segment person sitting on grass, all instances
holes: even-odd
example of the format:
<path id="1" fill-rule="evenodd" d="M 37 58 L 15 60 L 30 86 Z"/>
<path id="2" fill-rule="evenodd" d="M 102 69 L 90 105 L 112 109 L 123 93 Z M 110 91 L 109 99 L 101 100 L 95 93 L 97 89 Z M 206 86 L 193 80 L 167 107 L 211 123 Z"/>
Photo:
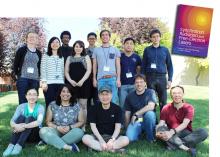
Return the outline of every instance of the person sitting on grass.
<path id="1" fill-rule="evenodd" d="M 50 103 L 47 110 L 46 121 L 47 127 L 42 127 L 39 133 L 42 140 L 46 143 L 55 147 L 59 149 L 63 149 L 68 150 L 75 152 L 79 152 L 80 151 L 78 147 L 75 143 L 80 142 L 84 134 L 83 130 L 81 128 L 84 124 L 83 111 L 81 107 L 80 108 L 80 104 L 76 103 L 76 99 L 72 93 L 72 90 L 70 85 L 64 85 L 59 89 L 58 94 L 56 99 L 57 100 Z"/>
<path id="2" fill-rule="evenodd" d="M 121 149 L 124 147 L 128 145 L 129 144 L 129 140 L 127 136 L 121 136 L 119 135 L 121 127 L 122 117 L 122 113 L 121 108 L 117 105 L 111 102 L 112 96 L 112 91 L 110 87 L 108 86 L 103 86 L 99 89 L 98 94 L 100 101 L 102 103 L 92 106 L 88 113 L 88 121 L 90 124 L 93 135 L 84 135 L 82 140 L 84 144 L 93 149 L 97 151 L 117 152 L 124 153 L 126 149 Z"/>
<path id="3" fill-rule="evenodd" d="M 171 88 L 170 93 L 173 102 L 168 104 L 164 106 L 161 112 L 159 124 L 156 127 L 156 136 L 163 141 L 166 141 L 167 147 L 170 150 L 174 150 L 178 148 L 183 150 L 189 152 L 193 157 L 196 156 L 196 152 L 195 145 L 205 140 L 208 136 L 208 134 L 206 130 L 202 128 L 197 129 L 193 131 L 192 128 L 192 122 L 194 115 L 194 109 L 192 105 L 184 102 L 183 99 L 184 93 L 184 89 L 183 87 L 178 85 Z"/>
<path id="4" fill-rule="evenodd" d="M 38 103 L 37 104 L 38 94 L 38 90 L 34 88 L 31 88 L 26 91 L 26 98 L 28 102 L 26 103 L 20 104 L 17 108 L 10 122 L 11 127 L 13 131 L 10 143 L 5 151 L 3 152 L 3 156 L 16 155 L 20 154 L 26 142 L 39 142 L 40 138 L 39 137 L 39 126 L 41 126 L 43 119 L 45 110 L 43 106 Z"/>

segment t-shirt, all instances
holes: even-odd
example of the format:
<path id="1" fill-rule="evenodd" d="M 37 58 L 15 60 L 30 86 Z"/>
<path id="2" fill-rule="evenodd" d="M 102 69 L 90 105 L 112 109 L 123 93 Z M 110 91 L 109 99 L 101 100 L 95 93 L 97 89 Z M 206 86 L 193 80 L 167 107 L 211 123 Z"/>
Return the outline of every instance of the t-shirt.
<path id="1" fill-rule="evenodd" d="M 190 123 L 188 124 L 187 129 L 190 131 L 192 131 L 192 122 L 194 115 L 194 109 L 192 105 L 184 102 L 183 107 L 182 107 L 178 110 L 174 107 L 173 103 L 168 103 L 170 104 L 165 105 L 162 110 L 160 116 L 160 120 L 164 120 L 170 129 L 172 128 L 176 128 L 177 127 L 183 122 L 184 118 L 190 119 Z"/>
<path id="2" fill-rule="evenodd" d="M 139 95 L 137 95 L 136 91 L 134 91 L 128 94 L 125 100 L 125 110 L 127 111 L 131 111 L 131 113 L 132 115 L 139 110 L 148 104 L 148 102 L 154 102 L 156 104 L 157 101 L 155 91 L 152 89 L 145 89 L 145 92 L 143 94 Z"/>
<path id="3" fill-rule="evenodd" d="M 122 112 L 120 107 L 119 106 L 112 103 L 110 104 L 110 108 L 108 109 L 103 109 L 103 108 L 100 102 L 99 104 L 92 106 L 90 110 L 88 112 L 88 122 L 91 123 L 95 123 L 98 130 L 100 134 L 105 134 L 112 135 L 115 129 L 115 123 L 122 123 Z"/>
<path id="4" fill-rule="evenodd" d="M 99 47 L 95 48 L 92 56 L 93 60 L 95 58 L 97 62 L 98 68 L 97 79 L 99 79 L 106 75 L 116 75 L 116 58 L 120 58 L 121 56 L 121 55 L 120 51 L 116 48 L 112 46 L 108 46 L 110 47 Z M 104 69 L 104 67 L 108 67 Z"/>
<path id="5" fill-rule="evenodd" d="M 59 126 L 61 125 L 62 126 L 72 125 L 76 123 L 78 119 L 78 115 L 80 110 L 80 105 L 78 103 L 73 105 L 74 106 L 61 106 L 63 105 L 58 106 L 54 100 L 53 102 L 51 102 L 49 107 L 51 108 L 54 125 L 55 124 Z"/>
<path id="6" fill-rule="evenodd" d="M 11 121 L 15 122 L 20 115 L 25 116 L 25 111 L 28 104 L 29 103 L 25 103 L 21 104 L 17 107 L 15 112 L 11 120 Z M 39 105 L 36 112 L 37 114 L 36 119 L 38 123 L 39 127 L 42 123 L 43 119 L 45 110 L 43 106 L 44 105 L 40 105 L 39 103 Z"/>
<path id="7" fill-rule="evenodd" d="M 24 62 L 23 63 L 21 73 L 21 77 L 24 78 L 36 80 L 39 80 L 38 63 L 40 59 L 39 58 L 36 52 L 37 51 L 33 52 L 28 49 L 26 54 L 24 58 Z"/>
<path id="8" fill-rule="evenodd" d="M 130 56 L 129 57 L 124 54 L 126 53 L 122 53 L 121 56 L 120 62 L 121 64 L 121 84 L 124 85 L 133 85 L 134 83 L 134 76 L 138 73 L 136 72 L 137 66 L 141 66 L 141 59 L 139 55 L 135 53 L 134 53 Z M 130 75 L 131 74 L 133 75 Z"/>

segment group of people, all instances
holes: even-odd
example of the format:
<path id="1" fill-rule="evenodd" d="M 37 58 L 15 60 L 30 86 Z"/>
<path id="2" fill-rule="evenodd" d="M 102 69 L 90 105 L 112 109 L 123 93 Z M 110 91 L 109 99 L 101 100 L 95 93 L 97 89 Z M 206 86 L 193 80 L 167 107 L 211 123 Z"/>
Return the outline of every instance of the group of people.
<path id="1" fill-rule="evenodd" d="M 171 86 L 173 71 L 173 67 L 171 57 L 168 49 L 160 44 L 161 34 L 157 28 L 150 32 L 150 37 L 152 45 L 144 49 L 143 60 L 138 54 L 134 52 L 135 40 L 130 37 L 126 38 L 123 42 L 123 51 L 121 52 L 115 47 L 110 44 L 111 32 L 108 30 L 103 30 L 99 33 L 102 44 L 99 48 L 95 45 L 97 38 L 96 33 L 92 32 L 87 35 L 89 47 L 85 48 L 84 42 L 79 40 L 74 43 L 72 48 L 68 45 L 72 35 L 67 31 L 61 32 L 60 39 L 57 37 L 52 37 L 49 41 L 47 51 L 44 55 L 37 49 L 38 35 L 34 32 L 27 33 L 26 40 L 26 44 L 17 50 L 14 63 L 14 73 L 17 79 L 17 87 L 19 100 L 19 104 L 10 123 L 13 131 L 11 141 L 7 148 L 3 153 L 3 156 L 15 155 L 20 153 L 26 141 L 42 141 L 59 149 L 64 149 L 76 152 L 80 151 L 76 143 L 82 140 L 85 145 L 94 150 L 98 151 L 121 152 L 125 151 L 124 147 L 131 142 L 139 140 L 140 136 L 143 131 L 146 133 L 146 138 L 149 143 L 154 143 L 156 138 L 166 142 L 168 149 L 172 150 L 177 149 L 181 149 L 189 152 L 192 156 L 196 155 L 195 145 L 206 139 L 208 135 L 205 129 L 192 130 L 192 123 L 194 115 L 194 110 L 193 106 L 183 101 L 184 90 L 182 86 L 173 86 L 170 91 L 172 103 L 166 105 L 167 97 L 167 91 Z M 43 89 L 46 106 L 45 108 L 37 102 L 39 86 Z M 156 113 L 157 97 L 159 101 L 160 111 L 160 120 L 157 126 L 157 118 Z M 90 124 L 92 134 L 85 134 L 86 124 Z M 46 127 L 42 126 L 45 110 L 46 112 Z M 122 126 L 126 131 L 124 136 L 120 134 Z M 166 75 L 168 72 L 168 80 Z"/>

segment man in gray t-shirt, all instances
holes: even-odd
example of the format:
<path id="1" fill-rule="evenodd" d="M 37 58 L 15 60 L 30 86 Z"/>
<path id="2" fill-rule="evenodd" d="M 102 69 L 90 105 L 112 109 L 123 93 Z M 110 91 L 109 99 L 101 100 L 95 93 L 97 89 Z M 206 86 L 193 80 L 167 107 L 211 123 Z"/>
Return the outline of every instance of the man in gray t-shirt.
<path id="1" fill-rule="evenodd" d="M 121 69 L 120 64 L 120 59 L 121 55 L 119 50 L 116 48 L 110 45 L 109 41 L 110 41 L 111 34 L 110 31 L 106 30 L 102 30 L 100 33 L 100 37 L 102 42 L 102 46 L 100 47 L 95 48 L 92 56 L 93 60 L 93 85 L 94 87 L 98 87 L 99 90 L 101 86 L 108 85 L 112 88 L 112 95 L 113 93 L 112 102 L 118 104 L 119 104 L 118 93 L 118 89 L 121 85 L 120 78 L 120 73 Z"/>

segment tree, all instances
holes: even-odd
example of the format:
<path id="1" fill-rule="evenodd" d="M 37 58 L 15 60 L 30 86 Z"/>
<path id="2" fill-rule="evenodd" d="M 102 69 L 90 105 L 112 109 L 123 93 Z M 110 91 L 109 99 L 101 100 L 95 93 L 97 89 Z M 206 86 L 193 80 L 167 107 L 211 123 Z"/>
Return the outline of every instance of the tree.
<path id="1" fill-rule="evenodd" d="M 142 57 L 143 53 L 145 47 L 150 45 L 150 41 L 149 34 L 151 30 L 156 28 L 161 30 L 162 35 L 161 44 L 169 48 L 171 48 L 171 44 L 172 36 L 168 29 L 167 25 L 158 18 L 113 18 L 103 17 L 105 18 L 100 18 L 100 23 L 101 29 L 106 29 L 111 30 L 112 34 L 111 41 L 112 44 L 120 49 L 122 49 L 122 44 L 121 44 L 126 37 L 132 37 L 136 40 L 135 51 L 136 52 Z M 116 43 L 116 45 L 113 44 Z"/>
<path id="2" fill-rule="evenodd" d="M 159 18 L 112 18 L 104 17 L 99 19 L 102 21 L 100 23 L 101 29 L 110 28 L 112 32 L 118 34 L 121 38 L 122 39 L 125 37 L 132 37 L 140 44 L 147 42 L 150 43 L 149 34 L 151 30 L 156 28 L 160 29 L 160 30 L 162 34 L 169 31 L 167 25 L 166 27 L 166 23 L 162 22 Z"/>
<path id="3" fill-rule="evenodd" d="M 202 72 L 203 72 L 209 68 L 209 63 L 207 58 L 205 59 L 196 59 L 198 58 L 194 59 L 194 61 L 198 66 L 198 72 L 195 79 L 196 83 L 196 86 L 200 85 L 199 84 L 199 78 Z"/>
<path id="4" fill-rule="evenodd" d="M 0 62 L 5 66 L 1 66 L 0 76 L 12 74 L 12 67 L 15 55 L 16 50 L 22 45 L 25 43 L 25 37 L 27 33 L 27 32 L 31 30 L 36 32 L 39 36 L 39 43 L 38 48 L 42 51 L 46 45 L 46 39 L 45 30 L 43 26 L 44 22 L 44 18 L 0 18 L 0 32 L 2 35 L 2 40 L 0 45 L 0 49 L 2 49 L 1 55 L 4 55 L 0 58 Z"/>

